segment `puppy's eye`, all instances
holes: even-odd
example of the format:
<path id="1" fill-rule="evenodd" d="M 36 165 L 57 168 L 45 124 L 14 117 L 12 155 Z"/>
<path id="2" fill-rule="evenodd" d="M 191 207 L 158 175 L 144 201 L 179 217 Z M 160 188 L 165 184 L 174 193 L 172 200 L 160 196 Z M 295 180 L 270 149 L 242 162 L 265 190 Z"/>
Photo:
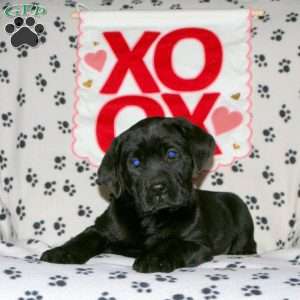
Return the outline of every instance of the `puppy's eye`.
<path id="1" fill-rule="evenodd" d="M 136 168 L 140 166 L 141 162 L 138 158 L 134 158 L 132 160 L 131 158 L 131 163 L 135 168 L 136 166 Z"/>
<path id="2" fill-rule="evenodd" d="M 170 149 L 169 151 L 168 149 L 167 155 L 168 159 L 175 159 L 177 156 L 178 155 L 176 150 L 172 149 Z"/>

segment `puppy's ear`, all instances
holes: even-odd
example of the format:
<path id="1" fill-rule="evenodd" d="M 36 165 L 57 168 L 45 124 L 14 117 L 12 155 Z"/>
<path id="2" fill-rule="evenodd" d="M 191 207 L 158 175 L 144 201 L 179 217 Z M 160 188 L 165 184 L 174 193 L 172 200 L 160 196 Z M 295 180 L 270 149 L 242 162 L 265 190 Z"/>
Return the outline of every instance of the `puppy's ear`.
<path id="1" fill-rule="evenodd" d="M 100 186 L 105 188 L 108 192 L 112 194 L 116 197 L 119 197 L 121 193 L 121 185 L 119 179 L 118 173 L 119 151 L 119 142 L 116 138 L 112 143 L 110 147 L 107 151 L 104 157 L 98 170 L 98 178 L 97 182 Z"/>
<path id="2" fill-rule="evenodd" d="M 194 125 L 185 119 L 183 118 L 176 118 L 176 121 L 180 126 L 186 139 L 189 144 L 190 150 L 192 154 L 193 160 L 194 165 L 193 176 L 197 176 L 200 171 L 209 169 L 212 162 L 214 152 L 216 144 L 213 136 L 197 126 Z"/>

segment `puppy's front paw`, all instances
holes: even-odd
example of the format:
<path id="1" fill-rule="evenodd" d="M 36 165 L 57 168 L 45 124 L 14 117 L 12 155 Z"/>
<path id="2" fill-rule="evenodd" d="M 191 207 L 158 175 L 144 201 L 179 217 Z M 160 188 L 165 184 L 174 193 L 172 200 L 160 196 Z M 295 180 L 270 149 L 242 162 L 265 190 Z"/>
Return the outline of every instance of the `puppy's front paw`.
<path id="1" fill-rule="evenodd" d="M 41 256 L 40 260 L 43 261 L 52 263 L 63 264 L 81 264 L 85 262 L 80 256 L 80 255 L 74 253 L 67 249 L 63 247 L 59 247 L 49 250 L 45 251 Z"/>
<path id="2" fill-rule="evenodd" d="M 165 255 L 159 254 L 154 253 L 152 254 L 147 253 L 142 255 L 136 259 L 133 265 L 133 269 L 137 271 L 138 272 L 144 273 L 163 272 L 167 272 L 165 273 L 171 272 L 175 269 L 185 267 L 184 262 L 182 258 L 173 256 L 167 253 Z"/>

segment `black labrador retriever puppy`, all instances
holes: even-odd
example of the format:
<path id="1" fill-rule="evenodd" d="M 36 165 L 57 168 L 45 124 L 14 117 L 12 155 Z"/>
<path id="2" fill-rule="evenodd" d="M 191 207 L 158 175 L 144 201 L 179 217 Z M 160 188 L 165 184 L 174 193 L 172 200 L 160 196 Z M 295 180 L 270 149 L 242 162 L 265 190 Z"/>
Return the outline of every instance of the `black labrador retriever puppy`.
<path id="1" fill-rule="evenodd" d="M 75 264 L 84 263 L 92 257 L 104 252 L 119 254 L 136 258 L 132 267 L 139 272 L 170 272 L 177 268 L 192 267 L 211 260 L 214 255 L 225 254 L 256 254 L 256 245 L 253 235 L 253 222 L 247 207 L 237 195 L 231 193 L 203 191 L 193 188 L 193 176 L 202 170 L 213 154 L 215 146 L 213 137 L 184 119 L 178 118 L 161 118 L 157 117 L 142 120 L 116 138 L 107 152 L 98 171 L 98 182 L 112 193 L 110 204 L 104 213 L 96 219 L 95 224 L 61 246 L 42 253 L 41 260 L 53 263 Z"/>

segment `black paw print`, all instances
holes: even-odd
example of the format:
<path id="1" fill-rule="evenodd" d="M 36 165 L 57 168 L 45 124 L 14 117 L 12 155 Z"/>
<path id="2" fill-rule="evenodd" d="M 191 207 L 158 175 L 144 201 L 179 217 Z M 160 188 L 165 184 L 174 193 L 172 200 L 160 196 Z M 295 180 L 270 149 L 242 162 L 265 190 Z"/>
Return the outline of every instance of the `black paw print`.
<path id="1" fill-rule="evenodd" d="M 295 213 L 293 213 L 292 217 L 293 218 L 289 220 L 289 224 L 288 222 L 290 228 L 294 228 L 294 227 L 296 223 L 296 217 Z"/>
<path id="2" fill-rule="evenodd" d="M 73 35 L 75 36 L 69 36 L 69 42 L 70 42 L 69 46 L 70 48 L 77 49 L 77 35 Z"/>
<path id="3" fill-rule="evenodd" d="M 25 93 L 23 93 L 23 89 L 21 88 L 20 88 L 18 93 L 17 98 L 16 98 L 19 105 L 21 107 L 25 104 L 26 100 L 25 99 Z"/>
<path id="4" fill-rule="evenodd" d="M 34 254 L 35 255 L 28 255 L 24 257 L 24 259 L 27 263 L 36 264 L 40 264 L 42 263 L 39 258 L 40 258 L 39 256 Z"/>
<path id="5" fill-rule="evenodd" d="M 63 222 L 62 224 L 63 218 L 61 217 L 59 217 L 56 222 L 54 222 L 53 226 L 55 230 L 56 231 L 58 236 L 63 235 L 61 234 L 65 234 L 65 230 L 66 226 Z"/>
<path id="6" fill-rule="evenodd" d="M 49 64 L 52 68 L 52 72 L 55 73 L 57 70 L 58 69 L 62 66 L 61 65 L 57 58 L 57 55 L 52 55 L 51 57 L 50 55 L 50 60 Z"/>
<path id="7" fill-rule="evenodd" d="M 287 282 L 286 280 L 284 283 L 289 285 L 292 286 L 300 286 L 300 279 L 298 278 L 289 278 Z"/>
<path id="8" fill-rule="evenodd" d="M 231 168 L 232 171 L 236 173 L 242 173 L 244 171 L 243 166 L 240 162 L 236 161 L 235 161 Z"/>
<path id="9" fill-rule="evenodd" d="M 268 86 L 266 85 L 258 84 L 258 93 L 261 98 L 264 98 L 269 99 L 270 97 L 269 91 L 270 93 L 270 91 Z"/>
<path id="10" fill-rule="evenodd" d="M 18 52 L 17 57 L 20 58 L 24 58 L 28 56 L 28 54 L 29 46 L 28 46 L 24 44 L 22 45 L 17 48 Z"/>
<path id="11" fill-rule="evenodd" d="M 68 195 L 72 197 L 73 196 L 74 196 L 76 192 L 75 185 L 71 183 L 70 184 L 70 180 L 65 180 L 65 182 L 63 186 L 63 191 L 68 194 Z"/>
<path id="12" fill-rule="evenodd" d="M 263 132 L 262 132 L 265 138 L 264 137 L 265 141 L 266 142 L 273 142 L 276 136 L 274 132 L 274 128 L 272 127 L 270 127 L 265 129 L 264 128 Z"/>
<path id="13" fill-rule="evenodd" d="M 73 63 L 72 68 L 72 73 L 75 74 L 76 74 L 77 70 L 76 65 L 77 64 Z"/>
<path id="14" fill-rule="evenodd" d="M 0 44 L 0 54 L 3 53 L 7 52 L 7 50 L 6 43 L 3 41 L 1 41 Z"/>
<path id="15" fill-rule="evenodd" d="M 61 32 L 65 31 L 66 27 L 65 26 L 65 22 L 61 20 L 61 19 L 60 17 L 56 17 L 56 20 L 54 22 L 55 28 L 56 26 L 59 30 Z"/>
<path id="16" fill-rule="evenodd" d="M 80 161 L 82 162 L 77 162 L 75 163 L 76 169 L 78 173 L 83 173 L 81 172 L 88 171 L 90 169 L 89 165 L 87 161 Z"/>
<path id="17" fill-rule="evenodd" d="M 16 17 L 14 20 L 14 24 L 10 23 L 6 25 L 5 30 L 7 33 L 12 34 L 11 39 L 11 43 L 14 47 L 18 47 L 22 45 L 22 44 L 26 44 L 29 46 L 33 47 L 37 46 L 39 42 L 38 33 L 42 33 L 44 30 L 44 26 L 41 24 L 36 24 L 35 26 L 35 19 L 32 17 L 27 17 L 24 25 L 24 19 L 21 17 Z"/>
<path id="18" fill-rule="evenodd" d="M 226 280 L 230 278 L 226 275 L 222 274 L 215 274 L 213 275 L 206 275 L 206 277 L 213 281 Z"/>
<path id="19" fill-rule="evenodd" d="M 239 4 L 238 0 L 226 0 L 226 1 L 235 5 L 238 5 Z"/>
<path id="20" fill-rule="evenodd" d="M 251 33 L 251 37 L 254 38 L 257 34 L 258 28 L 254 26 L 253 26 L 250 31 Z"/>
<path id="21" fill-rule="evenodd" d="M 21 276 L 22 272 L 18 270 L 14 267 L 10 267 L 9 269 L 6 269 L 2 272 L 5 272 L 3 273 L 9 276 L 9 278 L 14 280 L 18 278 L 19 278 L 23 277 Z"/>
<path id="22" fill-rule="evenodd" d="M 158 0 L 151 0 L 151 4 L 154 6 L 160 6 L 164 3 L 162 1 Z"/>
<path id="23" fill-rule="evenodd" d="M 5 127 L 11 127 L 12 123 L 13 125 L 12 113 L 10 112 L 6 112 L 8 113 L 3 113 L 1 114 L 2 124 Z"/>
<path id="24" fill-rule="evenodd" d="M 111 6 L 114 0 L 102 0 L 101 5 L 102 6 Z"/>
<path id="25" fill-rule="evenodd" d="M 278 241 L 277 239 L 276 245 L 279 249 L 283 249 L 285 246 L 285 242 L 283 240 L 279 239 Z"/>
<path id="26" fill-rule="evenodd" d="M 56 275 L 49 278 L 51 280 L 48 284 L 51 286 L 63 287 L 67 285 L 67 283 L 68 277 L 60 275 Z"/>
<path id="27" fill-rule="evenodd" d="M 18 300 L 42 300 L 43 298 L 43 297 L 39 292 L 35 290 L 31 291 L 28 290 L 24 292 L 25 296 L 19 297 Z"/>
<path id="28" fill-rule="evenodd" d="M 262 16 L 260 16 L 259 15 L 258 20 L 260 20 L 265 23 L 269 21 L 270 19 L 270 15 L 266 13 Z"/>
<path id="29" fill-rule="evenodd" d="M 9 210 L 5 208 L 1 208 L 0 217 L 0 221 L 2 221 L 6 220 L 6 219 L 10 214 Z"/>
<path id="30" fill-rule="evenodd" d="M 219 172 L 214 172 L 216 173 L 212 174 L 211 178 L 213 179 L 212 184 L 214 186 L 218 185 L 222 185 L 223 183 L 223 177 L 224 177 L 223 173 Z"/>
<path id="31" fill-rule="evenodd" d="M 273 200 L 273 205 L 276 206 L 280 207 L 285 204 L 285 202 L 283 198 L 285 195 L 285 193 L 283 192 L 274 192 L 273 194 L 274 202 Z"/>
<path id="32" fill-rule="evenodd" d="M 145 282 L 141 282 L 133 281 L 131 287 L 135 289 L 138 293 L 144 293 L 142 292 L 151 293 L 152 291 L 152 290 L 149 283 Z"/>
<path id="33" fill-rule="evenodd" d="M 267 63 L 265 55 L 261 54 L 259 55 L 255 54 L 254 57 L 254 61 L 256 65 L 257 63 L 258 67 L 267 67 L 268 65 L 268 63 Z"/>
<path id="34" fill-rule="evenodd" d="M 23 199 L 19 199 L 18 204 L 16 208 L 16 213 L 20 220 L 23 220 L 26 215 L 25 209 L 27 208 L 23 205 L 22 200 Z"/>
<path id="35" fill-rule="evenodd" d="M 285 164 L 294 164 L 296 163 L 296 159 L 297 151 L 295 150 L 289 149 L 285 154 Z"/>
<path id="36" fill-rule="evenodd" d="M 217 292 L 217 286 L 213 285 L 202 289 L 201 292 L 204 296 L 204 299 L 208 300 L 213 299 L 217 299 L 217 296 L 220 294 L 218 290 Z"/>
<path id="37" fill-rule="evenodd" d="M 126 4 L 125 4 L 119 9 L 122 10 L 130 10 L 134 8 L 134 6 Z"/>
<path id="38" fill-rule="evenodd" d="M 42 235 L 46 230 L 46 229 L 44 225 L 45 225 L 45 221 L 43 220 L 38 221 L 33 223 L 34 233 L 36 235 Z"/>
<path id="39" fill-rule="evenodd" d="M 278 64 L 280 68 L 279 68 L 278 72 L 281 73 L 289 73 L 290 71 L 290 67 L 291 61 L 287 59 L 282 59 Z"/>
<path id="40" fill-rule="evenodd" d="M 45 80 L 40 72 L 35 78 L 36 80 L 36 85 L 39 86 L 40 86 L 40 90 L 42 93 L 47 85 L 47 83 L 46 78 Z"/>
<path id="41" fill-rule="evenodd" d="M 0 81 L 5 83 L 9 83 L 10 82 L 9 75 L 8 71 L 6 70 L 4 70 L 0 69 Z"/>
<path id="42" fill-rule="evenodd" d="M 284 104 L 281 107 L 280 111 L 279 109 L 279 115 L 284 121 L 286 124 L 290 119 L 291 121 L 291 111 L 287 108 L 286 104 Z"/>
<path id="43" fill-rule="evenodd" d="M 93 211 L 92 210 L 90 207 L 91 206 L 86 206 L 84 207 L 83 205 L 79 205 L 78 208 L 78 216 L 82 217 L 86 216 L 84 217 L 90 218 Z"/>
<path id="44" fill-rule="evenodd" d="M 96 172 L 93 172 L 91 176 L 89 177 L 90 181 L 90 185 L 93 187 L 97 185 L 98 185 L 98 177 Z"/>
<path id="45" fill-rule="evenodd" d="M 49 181 L 45 183 L 44 186 L 44 195 L 49 196 L 50 196 L 56 191 L 55 186 L 56 188 L 56 182 L 54 181 Z"/>
<path id="46" fill-rule="evenodd" d="M 86 268 L 85 268 L 79 267 L 81 268 L 76 268 L 76 273 L 78 274 L 89 275 L 95 272 L 94 271 L 93 269 L 88 267 Z"/>
<path id="47" fill-rule="evenodd" d="M 71 133 L 71 130 L 70 125 L 68 121 L 58 121 L 58 126 L 59 124 L 58 129 L 64 134 Z"/>
<path id="48" fill-rule="evenodd" d="M 256 224 L 261 228 L 259 229 L 269 231 L 270 229 L 270 227 L 269 227 L 267 218 L 265 217 L 256 216 Z"/>
<path id="49" fill-rule="evenodd" d="M 37 244 L 41 242 L 39 240 L 30 238 L 30 240 L 29 238 L 26 242 L 27 245 Z"/>
<path id="50" fill-rule="evenodd" d="M 264 171 L 262 173 L 263 178 L 266 179 L 266 180 L 268 184 L 272 184 L 274 181 L 274 173 L 270 171 L 270 166 L 266 166 Z"/>
<path id="51" fill-rule="evenodd" d="M 178 4 L 173 4 L 168 8 L 171 10 L 178 10 L 182 9 L 181 4 L 177 3 Z"/>
<path id="52" fill-rule="evenodd" d="M 192 297 L 186 296 L 183 294 L 176 294 L 172 295 L 171 299 L 164 299 L 167 300 L 194 300 L 194 298 Z"/>
<path id="53" fill-rule="evenodd" d="M 45 127 L 41 125 L 38 125 L 33 128 L 34 134 L 32 135 L 33 139 L 35 139 L 42 140 L 44 137 Z"/>
<path id="54" fill-rule="evenodd" d="M 65 105 L 66 103 L 65 92 L 61 91 L 57 91 L 55 95 L 54 96 L 55 100 L 56 98 L 55 104 L 56 106 Z"/>
<path id="55" fill-rule="evenodd" d="M 256 286 L 247 285 L 244 287 L 240 289 L 244 292 L 244 296 L 255 296 L 262 295 L 262 293 L 259 286 L 255 285 Z"/>
<path id="56" fill-rule="evenodd" d="M 8 194 L 12 189 L 13 187 L 12 183 L 13 181 L 13 177 L 4 177 L 3 181 L 4 185 L 4 192 L 5 190 Z"/>
<path id="57" fill-rule="evenodd" d="M 283 30 L 279 29 L 272 32 L 271 40 L 277 41 L 281 41 L 283 36 L 285 33 Z"/>
<path id="58" fill-rule="evenodd" d="M 229 269 L 239 269 L 237 268 L 242 269 L 246 269 L 246 266 L 241 263 L 243 262 L 237 261 L 234 262 L 229 264 L 224 268 Z"/>
<path id="59" fill-rule="evenodd" d="M 114 297 L 111 297 L 109 294 L 109 292 L 102 292 L 101 297 L 100 297 L 96 300 L 118 300 Z"/>
<path id="60" fill-rule="evenodd" d="M 30 168 L 27 170 L 27 174 L 25 178 L 28 183 L 33 187 L 35 187 L 38 182 L 37 174 L 32 172 L 34 171 Z"/>
<path id="61" fill-rule="evenodd" d="M 259 150 L 257 149 L 253 146 L 252 145 L 252 150 L 249 156 L 251 159 L 255 159 L 258 158 L 256 159 L 260 158 Z"/>
<path id="62" fill-rule="evenodd" d="M 56 156 L 54 159 L 54 169 L 62 170 L 62 169 L 66 167 L 66 157 L 64 156 Z"/>
<path id="63" fill-rule="evenodd" d="M 255 280 L 259 280 L 264 279 L 262 280 L 268 279 L 270 278 L 269 273 L 261 273 L 263 272 L 260 273 L 252 274 L 252 279 Z"/>
<path id="64" fill-rule="evenodd" d="M 8 159 L 7 158 L 5 154 L 5 151 L 4 150 L 0 150 L 0 169 L 2 170 L 6 168 L 7 166 Z"/>
<path id="65" fill-rule="evenodd" d="M 76 7 L 77 1 L 71 0 L 65 0 L 65 6 L 68 7 L 74 7 L 72 8 Z"/>
<path id="66" fill-rule="evenodd" d="M 175 283 L 177 280 L 177 278 L 169 275 L 165 275 L 157 274 L 155 276 L 155 280 L 160 282 L 164 282 Z"/>
<path id="67" fill-rule="evenodd" d="M 298 13 L 292 12 L 286 15 L 286 20 L 284 21 L 289 22 L 297 22 L 299 15 Z"/>
<path id="68" fill-rule="evenodd" d="M 110 272 L 109 275 L 109 277 L 107 278 L 112 279 L 125 279 L 127 278 L 127 274 L 129 273 L 122 271 L 113 271 L 115 272 Z"/>

